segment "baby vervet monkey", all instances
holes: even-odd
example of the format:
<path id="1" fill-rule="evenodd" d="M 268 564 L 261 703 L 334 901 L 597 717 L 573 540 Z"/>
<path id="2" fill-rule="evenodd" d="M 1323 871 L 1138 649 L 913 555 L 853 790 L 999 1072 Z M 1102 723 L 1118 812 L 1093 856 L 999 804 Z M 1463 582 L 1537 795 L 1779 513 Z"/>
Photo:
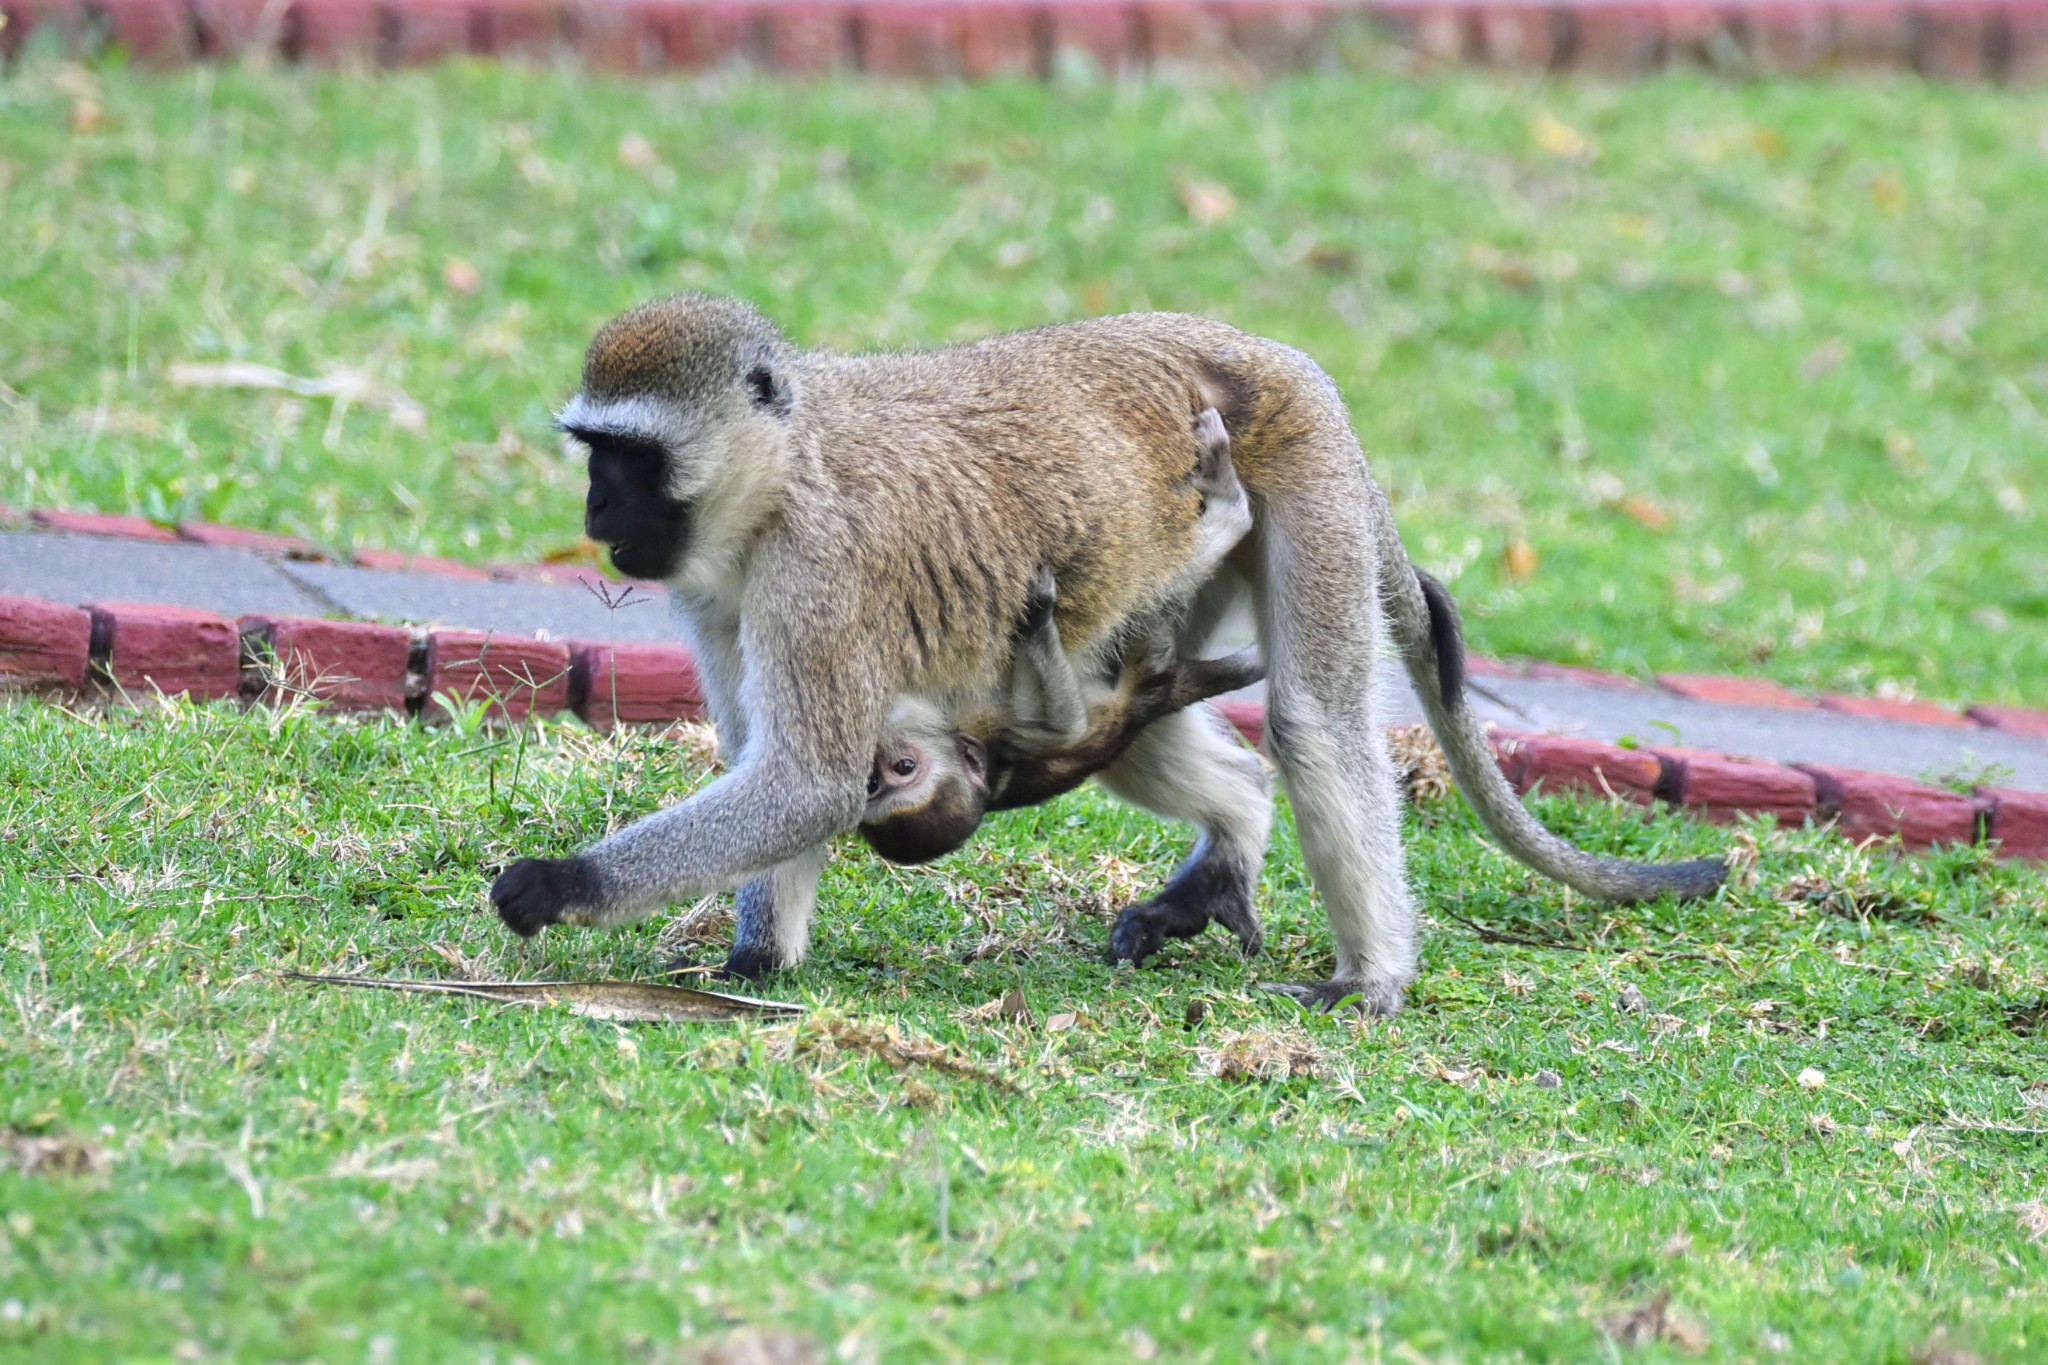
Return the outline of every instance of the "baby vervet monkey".
<path id="1" fill-rule="evenodd" d="M 959 722 L 926 698 L 899 698 L 877 750 L 860 832 L 880 856 L 898 863 L 928 862 L 959 847 L 975 831 L 985 812 L 1036 804 L 1076 786 L 1113 762 L 1148 724 L 1197 701 L 1249 685 L 1263 676 L 1263 663 L 1251 647 L 1217 661 L 1180 656 L 1172 607 L 1162 609 L 1125 645 L 1113 674 L 1086 684 L 1063 648 L 1054 614 L 1058 585 L 1043 565 L 1031 581 L 1003 705 Z M 1161 597 L 1170 604 L 1184 598 L 1209 576 L 1252 526 L 1248 501 L 1230 458 L 1229 438 L 1218 411 L 1211 406 L 1194 419 L 1198 459 L 1190 481 L 1200 500 L 1193 556 Z"/>

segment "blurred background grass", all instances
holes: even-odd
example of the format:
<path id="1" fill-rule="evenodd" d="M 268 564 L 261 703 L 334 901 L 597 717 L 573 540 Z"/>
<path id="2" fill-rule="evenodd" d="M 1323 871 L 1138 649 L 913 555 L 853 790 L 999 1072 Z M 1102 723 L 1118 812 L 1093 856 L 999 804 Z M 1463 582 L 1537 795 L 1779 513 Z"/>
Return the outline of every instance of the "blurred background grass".
<path id="1" fill-rule="evenodd" d="M 485 560 L 535 557 L 576 543 L 581 475 L 548 426 L 594 326 L 634 300 L 685 287 L 752 297 L 803 342 L 849 348 L 930 344 L 1076 316 L 1141 308 L 1200 311 L 1304 347 L 1340 382 L 1415 556 L 1460 594 L 1478 648 L 1617 668 L 1763 671 L 1788 683 L 1952 699 L 2048 702 L 2048 223 L 2048 95 L 1897 80 L 1729 84 L 1676 75 L 1630 85 L 1309 77 L 1263 85 L 786 83 L 744 76 L 621 82 L 547 69 L 456 64 L 376 78 L 208 67 L 158 75 L 31 61 L 0 82 L 0 499 L 297 531 L 336 548 L 373 544 Z M 234 360 L 340 383 L 353 400 L 178 384 L 177 364 Z"/>

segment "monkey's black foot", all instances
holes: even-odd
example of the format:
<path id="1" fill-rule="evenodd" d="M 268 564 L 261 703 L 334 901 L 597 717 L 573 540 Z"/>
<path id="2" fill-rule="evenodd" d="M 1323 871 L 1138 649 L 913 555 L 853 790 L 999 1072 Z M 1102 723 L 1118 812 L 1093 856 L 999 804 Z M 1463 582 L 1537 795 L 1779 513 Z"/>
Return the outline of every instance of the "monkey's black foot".
<path id="1" fill-rule="evenodd" d="M 1140 964 L 1163 946 L 1167 938 L 1186 938 L 1198 935 L 1214 921 L 1232 932 L 1246 956 L 1256 954 L 1263 945 L 1263 933 L 1253 901 L 1251 877 L 1224 857 L 1208 856 L 1186 864 L 1157 898 L 1127 906 L 1119 915 L 1111 934 L 1112 959 Z"/>
<path id="2" fill-rule="evenodd" d="M 511 865 L 492 883 L 490 898 L 505 926 L 522 937 L 531 937 L 542 929 L 597 905 L 599 897 L 596 873 L 583 858 L 562 859 L 523 859 Z"/>
<path id="3" fill-rule="evenodd" d="M 1231 931 L 1245 955 L 1257 954 L 1263 944 L 1263 931 L 1247 899 L 1242 903 L 1227 902 L 1202 905 L 1173 895 L 1171 887 L 1159 897 L 1127 906 L 1118 916 L 1111 933 L 1111 961 L 1129 961 L 1138 966 L 1161 949 L 1169 938 L 1195 938 L 1212 923 L 1219 923 Z"/>
<path id="4" fill-rule="evenodd" d="M 778 970 L 783 964 L 774 953 L 760 946 L 735 944 L 718 975 L 720 979 L 756 982 Z"/>
<path id="5" fill-rule="evenodd" d="M 1194 937 L 1208 927 L 1212 917 L 1207 911 L 1162 897 L 1126 906 L 1118 915 L 1111 933 L 1111 960 L 1141 965 L 1164 946 L 1166 939 Z"/>
<path id="6" fill-rule="evenodd" d="M 1259 983 L 1259 989 L 1291 998 L 1308 1010 L 1323 1013 L 1343 1008 L 1368 1017 L 1389 1018 L 1399 1012 L 1405 1000 L 1405 988 L 1397 982 L 1333 979 L 1325 981 L 1302 983 Z"/>

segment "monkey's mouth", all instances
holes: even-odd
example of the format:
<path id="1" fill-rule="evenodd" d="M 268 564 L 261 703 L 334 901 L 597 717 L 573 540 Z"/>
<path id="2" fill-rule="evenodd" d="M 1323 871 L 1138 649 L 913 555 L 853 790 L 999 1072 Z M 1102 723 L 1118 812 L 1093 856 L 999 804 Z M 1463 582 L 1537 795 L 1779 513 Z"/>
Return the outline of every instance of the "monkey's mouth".
<path id="1" fill-rule="evenodd" d="M 612 542 L 608 547 L 612 563 L 619 572 L 627 577 L 652 580 L 664 579 L 672 573 L 680 556 L 679 547 L 651 546 L 641 542 Z"/>
<path id="2" fill-rule="evenodd" d="M 694 527 L 693 502 L 668 500 L 657 515 L 624 519 L 590 529 L 593 538 L 607 544 L 613 565 L 625 576 L 649 580 L 667 580 L 676 572 L 688 554 Z M 611 535 L 595 534 L 607 530 Z"/>

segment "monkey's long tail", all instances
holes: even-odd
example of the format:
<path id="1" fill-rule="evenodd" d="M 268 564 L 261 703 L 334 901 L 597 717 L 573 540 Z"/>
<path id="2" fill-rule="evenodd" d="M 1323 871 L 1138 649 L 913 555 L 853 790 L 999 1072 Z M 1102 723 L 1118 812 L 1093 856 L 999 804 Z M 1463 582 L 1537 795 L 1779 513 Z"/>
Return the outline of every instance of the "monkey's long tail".
<path id="1" fill-rule="evenodd" d="M 1718 858 L 1667 864 L 1649 864 L 1595 856 L 1550 832 L 1531 815 L 1501 772 L 1465 694 L 1465 652 L 1458 610 L 1446 589 L 1432 577 L 1413 567 L 1398 548 L 1388 558 L 1385 587 L 1391 621 L 1406 668 L 1458 786 L 1496 842 L 1524 864 L 1593 898 L 1622 903 L 1656 898 L 1668 892 L 1684 898 L 1711 895 L 1724 880 L 1727 866 Z"/>

